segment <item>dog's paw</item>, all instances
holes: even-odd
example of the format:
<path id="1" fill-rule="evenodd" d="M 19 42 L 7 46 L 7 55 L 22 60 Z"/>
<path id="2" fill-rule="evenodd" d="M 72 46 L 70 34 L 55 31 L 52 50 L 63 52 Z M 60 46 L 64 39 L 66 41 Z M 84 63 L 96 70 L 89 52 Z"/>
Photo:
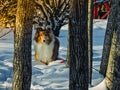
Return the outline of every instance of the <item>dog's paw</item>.
<path id="1" fill-rule="evenodd" d="M 64 63 L 64 60 L 55 60 L 57 61 L 53 61 L 48 64 L 49 65 L 54 65 L 62 63 Z"/>

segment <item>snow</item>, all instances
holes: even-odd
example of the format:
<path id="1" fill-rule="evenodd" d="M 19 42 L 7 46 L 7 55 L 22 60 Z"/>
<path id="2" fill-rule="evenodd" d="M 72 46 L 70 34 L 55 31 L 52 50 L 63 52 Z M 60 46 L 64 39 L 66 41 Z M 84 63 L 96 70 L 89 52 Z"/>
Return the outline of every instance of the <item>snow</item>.
<path id="1" fill-rule="evenodd" d="M 68 90 L 69 86 L 69 68 L 66 68 L 65 62 L 67 51 L 67 40 L 68 26 L 67 25 L 63 26 L 59 36 L 58 39 L 60 40 L 60 44 L 59 57 L 62 59 L 52 62 L 47 66 L 36 61 L 34 55 L 34 41 L 32 44 L 32 77 L 31 90 Z M 94 27 L 93 34 L 93 67 L 95 68 L 94 70 L 93 68 L 92 82 L 92 86 L 94 86 L 88 89 L 91 90 L 107 90 L 106 86 L 105 81 L 102 75 L 99 74 L 95 69 L 97 69 L 99 70 L 100 67 L 99 67 L 101 59 L 102 52 L 103 46 L 104 37 L 107 20 L 94 20 L 94 24 L 93 29 Z M 12 81 L 13 73 L 12 75 L 13 69 L 13 60 L 14 46 L 13 42 L 14 42 L 13 38 L 14 36 L 12 31 L 10 34 L 0 39 L 0 90 L 11 90 L 12 85 Z M 34 37 L 35 30 L 33 30 L 33 35 Z"/>
<path id="2" fill-rule="evenodd" d="M 95 86 L 96 87 L 89 88 L 89 90 L 107 90 L 107 88 L 105 82 L 105 78 L 101 83 Z"/>

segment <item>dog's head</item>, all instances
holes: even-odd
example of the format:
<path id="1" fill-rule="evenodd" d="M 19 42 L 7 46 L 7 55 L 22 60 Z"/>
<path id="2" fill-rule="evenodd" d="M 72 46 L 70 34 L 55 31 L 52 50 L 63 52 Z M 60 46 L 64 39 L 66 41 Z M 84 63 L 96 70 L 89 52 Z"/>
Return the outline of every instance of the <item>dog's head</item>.
<path id="1" fill-rule="evenodd" d="M 34 38 L 34 40 L 38 43 L 43 43 L 50 44 L 54 37 L 54 35 L 51 29 L 52 28 L 46 27 L 45 29 L 39 28 L 38 27 Z"/>

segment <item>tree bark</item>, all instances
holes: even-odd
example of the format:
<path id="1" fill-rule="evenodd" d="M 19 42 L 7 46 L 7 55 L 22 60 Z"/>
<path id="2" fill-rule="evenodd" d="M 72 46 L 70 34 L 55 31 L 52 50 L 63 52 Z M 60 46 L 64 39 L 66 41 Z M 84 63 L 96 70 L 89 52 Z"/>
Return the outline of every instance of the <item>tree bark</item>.
<path id="1" fill-rule="evenodd" d="M 106 76 L 106 72 L 108 64 L 109 55 L 110 53 L 109 54 L 110 51 L 112 39 L 114 30 L 115 23 L 116 17 L 116 8 L 115 4 L 112 3 L 111 6 L 111 10 L 110 14 L 108 18 L 108 21 L 106 30 L 104 42 L 102 56 L 100 67 L 100 73 L 104 75 L 104 78 Z"/>
<path id="2" fill-rule="evenodd" d="M 106 84 L 109 89 L 110 90 L 112 90 L 113 86 L 113 79 L 114 65 L 114 60 L 115 52 L 116 38 L 116 31 L 114 30 L 113 38 L 112 39 L 112 43 L 111 47 L 110 52 L 108 63 L 106 74 L 106 79 L 105 77 Z"/>
<path id="3" fill-rule="evenodd" d="M 88 19 L 88 0 L 72 0 L 71 7 L 69 27 L 69 51 L 70 67 L 69 90 L 88 90 L 88 33 L 87 29 L 88 21 L 87 23 Z"/>
<path id="4" fill-rule="evenodd" d="M 117 35 L 117 39 L 116 42 L 117 40 L 116 45 L 115 53 L 114 64 L 114 69 L 113 82 L 113 90 L 120 90 L 120 0 L 116 0 L 117 16 L 116 20 L 117 24 L 116 22 L 117 27 L 116 25 Z"/>
<path id="5" fill-rule="evenodd" d="M 92 0 L 88 0 L 88 62 L 89 66 L 88 64 L 89 72 L 89 83 L 91 86 L 92 76 L 92 60 L 93 52 L 93 46 L 92 48 L 93 43 L 92 40 L 93 36 L 92 38 L 93 34 L 93 1 Z"/>
<path id="6" fill-rule="evenodd" d="M 120 69 L 119 71 L 120 67 L 120 21 L 119 23 L 120 19 L 120 0 L 113 0 L 112 3 L 111 7 L 113 11 L 110 12 L 115 14 L 113 16 L 112 18 L 114 18 L 114 22 L 112 23 L 114 23 L 112 27 L 114 34 L 113 32 L 112 44 L 110 52 L 109 58 L 108 62 L 109 60 L 106 76 L 106 82 L 107 86 L 109 89 L 110 90 L 120 90 Z"/>
<path id="7" fill-rule="evenodd" d="M 16 27 L 14 33 L 14 52 L 13 69 L 13 81 L 12 90 L 30 90 L 31 82 L 32 69 L 31 60 L 31 51 L 32 35 L 32 27 L 33 11 L 34 6 L 33 4 L 33 0 L 18 0 L 17 8 L 16 19 Z"/>
<path id="8" fill-rule="evenodd" d="M 69 56 L 69 43 L 67 46 L 67 52 L 66 63 L 66 67 L 69 68 L 70 67 L 70 63 L 69 59 L 70 61 Z M 68 42 L 69 40 L 69 33 L 68 35 Z"/>

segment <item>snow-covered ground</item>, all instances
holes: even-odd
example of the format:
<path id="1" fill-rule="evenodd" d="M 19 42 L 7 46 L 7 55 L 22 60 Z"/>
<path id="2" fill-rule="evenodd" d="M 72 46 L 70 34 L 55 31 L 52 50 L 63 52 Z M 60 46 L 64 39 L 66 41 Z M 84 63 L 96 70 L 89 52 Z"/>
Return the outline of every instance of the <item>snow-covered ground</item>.
<path id="1" fill-rule="evenodd" d="M 69 68 L 66 68 L 65 63 L 60 63 L 60 61 L 58 60 L 49 64 L 48 66 L 41 64 L 35 60 L 34 55 L 34 48 L 33 50 L 34 42 L 32 45 L 32 79 L 31 90 L 68 90 L 69 86 Z M 11 90 L 12 83 L 11 85 L 13 75 L 12 72 L 13 64 L 12 66 L 13 60 L 14 47 L 13 40 L 13 32 L 10 33 L 10 34 L 0 39 L 0 90 Z M 105 20 L 94 20 L 94 24 L 93 29 L 94 27 L 93 34 L 93 66 L 94 68 L 99 70 L 99 67 L 102 53 L 103 43 L 105 31 L 107 21 Z M 67 25 L 63 27 L 60 33 L 60 35 L 58 39 L 60 40 L 60 44 L 59 57 L 65 60 L 66 59 L 67 49 L 67 35 L 68 29 Z M 89 89 L 91 90 L 107 90 L 104 83 L 106 82 L 103 79 L 102 75 L 101 75 L 96 71 L 93 68 L 93 77 L 92 84 L 93 86 L 97 85 L 96 87 L 92 88 Z M 100 89 L 101 86 L 105 88 Z M 33 36 L 35 31 L 35 29 L 33 32 Z M 101 82 L 103 83 L 100 83 Z"/>

